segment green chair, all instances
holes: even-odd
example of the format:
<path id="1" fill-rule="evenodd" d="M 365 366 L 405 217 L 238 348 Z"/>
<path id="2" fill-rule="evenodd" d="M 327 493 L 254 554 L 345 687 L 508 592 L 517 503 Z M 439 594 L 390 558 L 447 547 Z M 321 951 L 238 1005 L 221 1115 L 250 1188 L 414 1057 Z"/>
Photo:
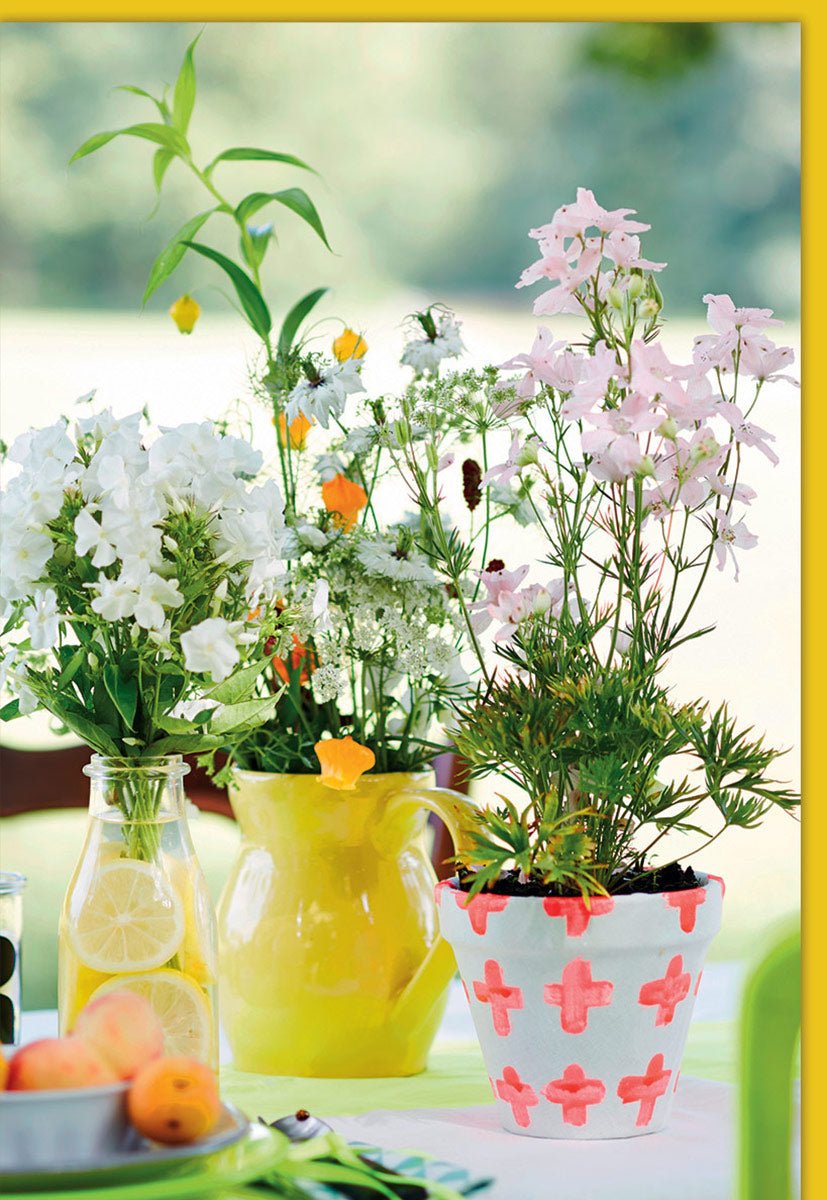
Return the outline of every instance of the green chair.
<path id="1" fill-rule="evenodd" d="M 795 1194 L 793 1187 L 792 1152 L 794 1109 L 793 1092 L 800 1027 L 801 979 L 801 951 L 800 930 L 796 928 L 779 939 L 749 977 L 746 986 L 741 1016 L 740 1141 L 740 1200 L 791 1200 Z"/>

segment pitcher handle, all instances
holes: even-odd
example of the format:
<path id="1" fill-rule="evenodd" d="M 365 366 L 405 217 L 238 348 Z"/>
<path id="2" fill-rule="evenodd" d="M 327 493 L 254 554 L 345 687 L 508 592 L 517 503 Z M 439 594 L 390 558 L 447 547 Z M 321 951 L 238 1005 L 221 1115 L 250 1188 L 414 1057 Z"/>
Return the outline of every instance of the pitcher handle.
<path id="1" fill-rule="evenodd" d="M 454 844 L 455 852 L 460 853 L 468 847 L 472 830 L 476 823 L 477 806 L 466 796 L 445 788 L 402 789 L 390 798 L 383 827 L 387 828 L 397 815 L 409 814 L 412 807 L 426 809 L 436 814 L 445 824 Z M 391 1021 L 404 1024 L 411 1005 L 418 1006 L 418 997 L 423 993 L 439 996 L 456 972 L 456 963 L 453 951 L 448 943 L 440 934 L 416 972 L 397 999 Z"/>

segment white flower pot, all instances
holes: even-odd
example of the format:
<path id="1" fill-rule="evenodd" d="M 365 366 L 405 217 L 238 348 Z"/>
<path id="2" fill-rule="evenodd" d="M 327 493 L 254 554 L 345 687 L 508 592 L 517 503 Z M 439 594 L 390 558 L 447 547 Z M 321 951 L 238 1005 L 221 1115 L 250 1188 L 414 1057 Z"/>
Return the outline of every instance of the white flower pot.
<path id="1" fill-rule="evenodd" d="M 582 899 L 479 894 L 469 903 L 453 879 L 437 885 L 441 932 L 454 949 L 502 1123 L 507 1131 L 536 1137 L 598 1139 L 636 1136 L 660 1131 L 667 1124 L 707 948 L 720 927 L 724 883 L 716 876 L 700 876 L 702 887 L 676 892 L 593 898 L 588 908 Z"/>

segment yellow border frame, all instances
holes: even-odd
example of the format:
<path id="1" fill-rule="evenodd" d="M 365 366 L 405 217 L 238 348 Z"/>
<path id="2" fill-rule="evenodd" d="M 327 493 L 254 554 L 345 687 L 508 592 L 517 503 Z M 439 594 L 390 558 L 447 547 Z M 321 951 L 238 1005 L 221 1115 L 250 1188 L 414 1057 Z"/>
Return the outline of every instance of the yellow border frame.
<path id="1" fill-rule="evenodd" d="M 822 1125 L 827 1119 L 827 1091 L 820 1085 L 827 1074 L 827 970 L 822 929 L 827 919 L 824 879 L 824 855 L 827 850 L 827 806 L 823 801 L 818 757 L 818 731 L 825 712 L 822 680 L 825 674 L 827 581 L 823 558 L 823 504 L 817 490 L 817 479 L 827 471 L 820 448 L 827 445 L 827 401 L 816 390 L 816 343 L 827 306 L 825 276 L 806 255 L 819 247 L 818 214 L 827 208 L 827 139 L 815 114 L 827 111 L 827 9 L 813 0 L 801 0 L 795 5 L 763 0 L 679 4 L 677 13 L 671 6 L 639 0 L 620 16 L 616 3 L 550 4 L 535 0 L 516 0 L 507 7 L 491 0 L 420 0 L 416 3 L 363 0 L 347 12 L 346 21 L 589 21 L 686 20 L 722 22 L 781 21 L 802 23 L 804 169 L 802 210 L 804 243 L 802 320 L 804 408 L 803 443 L 803 735 L 805 795 L 807 799 L 806 834 L 803 844 L 804 870 L 803 919 L 806 950 L 804 978 L 804 1022 L 805 1032 L 802 1191 L 805 1200 L 827 1194 L 827 1154 L 819 1154 Z M 298 5 L 265 0 L 246 0 L 232 7 L 218 0 L 174 2 L 151 0 L 118 5 L 95 1 L 0 0 L 0 21 L 18 21 L 343 21 L 342 5 L 316 0 Z"/>

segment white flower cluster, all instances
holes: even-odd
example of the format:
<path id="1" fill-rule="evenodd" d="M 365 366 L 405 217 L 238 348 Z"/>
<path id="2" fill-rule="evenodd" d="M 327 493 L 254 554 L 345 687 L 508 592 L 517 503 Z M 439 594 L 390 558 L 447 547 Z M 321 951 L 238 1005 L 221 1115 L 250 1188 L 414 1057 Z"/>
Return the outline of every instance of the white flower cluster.
<path id="1" fill-rule="evenodd" d="M 412 367 L 417 375 L 436 374 L 442 361 L 446 359 L 459 357 L 465 350 L 460 333 L 460 323 L 450 312 L 443 312 L 434 320 L 434 335 L 410 340 L 405 347 L 401 359 L 401 364 Z"/>
<path id="2" fill-rule="evenodd" d="M 353 668 L 364 671 L 371 709 L 385 712 L 397 705 L 402 712 L 413 695 L 427 695 L 430 707 L 434 696 L 466 680 L 456 647 L 458 620 L 445 591 L 427 562 L 415 549 L 402 549 L 392 534 L 361 530 L 357 537 L 352 535 L 324 555 L 299 567 L 306 580 L 298 627 L 300 636 L 312 636 L 319 660 L 312 674 L 312 690 L 317 703 L 332 701 L 350 702 L 347 692 Z"/>
<path id="3" fill-rule="evenodd" d="M 59 642 L 62 621 L 69 621 L 83 605 L 77 598 L 66 600 L 69 611 L 61 613 L 58 598 L 66 566 L 75 559 L 88 561 L 85 585 L 93 595 L 88 608 L 104 622 L 129 622 L 160 648 L 169 643 L 171 615 L 185 604 L 175 558 L 187 551 L 172 537 L 171 528 L 207 528 L 211 560 L 225 569 L 217 590 L 206 598 L 206 607 L 218 614 L 232 582 L 251 607 L 274 589 L 284 535 L 282 499 L 274 482 L 252 487 L 249 481 L 260 468 L 261 456 L 241 439 L 219 436 L 209 422 L 164 429 L 148 445 L 143 437 L 140 412 L 119 420 L 107 411 L 78 422 L 74 442 L 64 422 L 20 436 L 8 455 L 21 468 L 2 496 L 4 534 L 0 556 L 0 600 L 4 614 L 14 610 L 25 624 L 31 651 L 50 650 Z M 239 661 L 245 623 L 214 615 L 178 633 L 187 669 L 225 679 Z M 20 659 L 6 666 L 7 683 L 16 672 L 19 693 Z"/>

